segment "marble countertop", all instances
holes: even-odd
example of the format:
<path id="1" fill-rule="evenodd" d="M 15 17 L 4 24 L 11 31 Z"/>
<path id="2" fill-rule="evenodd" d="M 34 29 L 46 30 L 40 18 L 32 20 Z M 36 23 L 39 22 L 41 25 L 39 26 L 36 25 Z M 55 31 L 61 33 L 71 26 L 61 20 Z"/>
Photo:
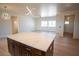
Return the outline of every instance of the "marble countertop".
<path id="1" fill-rule="evenodd" d="M 9 38 L 22 43 L 26 45 L 30 46 L 43 51 L 46 52 L 48 49 L 50 45 L 53 41 L 56 35 L 56 33 L 52 33 L 48 32 L 49 33 L 45 32 L 21 32 L 23 33 L 12 34 L 14 35 L 9 35 L 8 38 Z"/>

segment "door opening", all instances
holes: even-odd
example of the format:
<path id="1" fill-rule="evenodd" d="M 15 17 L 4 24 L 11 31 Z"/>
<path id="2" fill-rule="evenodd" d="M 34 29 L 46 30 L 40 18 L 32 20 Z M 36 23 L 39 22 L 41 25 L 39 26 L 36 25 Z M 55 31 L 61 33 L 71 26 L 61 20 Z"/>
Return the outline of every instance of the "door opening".
<path id="1" fill-rule="evenodd" d="M 65 15 L 64 18 L 64 36 L 68 36 L 73 37 L 74 27 L 74 23 L 75 15 Z"/>

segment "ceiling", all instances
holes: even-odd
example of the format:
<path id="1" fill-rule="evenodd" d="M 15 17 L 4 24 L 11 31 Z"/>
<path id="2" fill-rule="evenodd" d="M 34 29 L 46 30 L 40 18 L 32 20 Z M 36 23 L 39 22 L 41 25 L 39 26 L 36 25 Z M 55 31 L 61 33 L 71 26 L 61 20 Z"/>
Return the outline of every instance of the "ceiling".
<path id="1" fill-rule="evenodd" d="M 79 10 L 79 3 L 62 3 L 64 4 L 59 4 L 58 9 L 59 10 L 64 12 L 67 11 L 75 11 Z"/>
<path id="2" fill-rule="evenodd" d="M 32 3 L 7 3 L 9 4 L 5 3 L 0 3 L 0 10 L 1 12 L 4 11 L 4 6 L 7 6 L 7 11 L 11 14 L 25 15 L 26 11 L 27 13 L 26 6 L 28 6 L 34 16 L 40 16 L 42 6 L 43 7 L 45 7 L 45 9 L 48 9 L 48 6 L 55 6 L 57 10 L 57 12 L 63 12 L 70 11 L 79 10 L 79 4 L 77 3 L 73 4 L 75 3 L 61 3 L 63 4 L 59 3 L 47 3 L 49 4 L 45 3 L 34 3 L 36 4 Z M 53 9 L 54 9 L 53 7 L 52 11 Z M 50 12 L 52 13 L 54 12 Z"/>

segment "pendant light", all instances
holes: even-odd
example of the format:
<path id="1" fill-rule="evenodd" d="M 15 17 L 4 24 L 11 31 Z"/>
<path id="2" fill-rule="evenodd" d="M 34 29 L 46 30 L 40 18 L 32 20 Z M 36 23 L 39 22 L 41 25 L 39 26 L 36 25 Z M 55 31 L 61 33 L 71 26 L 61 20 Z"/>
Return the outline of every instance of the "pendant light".
<path id="1" fill-rule="evenodd" d="M 7 6 L 4 6 L 4 11 L 2 13 L 2 19 L 5 20 L 9 20 L 10 18 L 10 17 L 7 11 Z"/>

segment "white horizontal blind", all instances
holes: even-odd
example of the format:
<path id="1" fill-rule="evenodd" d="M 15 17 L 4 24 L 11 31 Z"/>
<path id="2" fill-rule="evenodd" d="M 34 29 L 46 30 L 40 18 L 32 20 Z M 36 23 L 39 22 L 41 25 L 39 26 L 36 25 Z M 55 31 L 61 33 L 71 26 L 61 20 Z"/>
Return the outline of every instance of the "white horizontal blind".
<path id="1" fill-rule="evenodd" d="M 41 27 L 47 27 L 47 21 L 41 21 Z"/>
<path id="2" fill-rule="evenodd" d="M 56 20 L 47 21 L 49 20 L 45 21 L 41 21 L 41 27 L 56 27 Z"/>

